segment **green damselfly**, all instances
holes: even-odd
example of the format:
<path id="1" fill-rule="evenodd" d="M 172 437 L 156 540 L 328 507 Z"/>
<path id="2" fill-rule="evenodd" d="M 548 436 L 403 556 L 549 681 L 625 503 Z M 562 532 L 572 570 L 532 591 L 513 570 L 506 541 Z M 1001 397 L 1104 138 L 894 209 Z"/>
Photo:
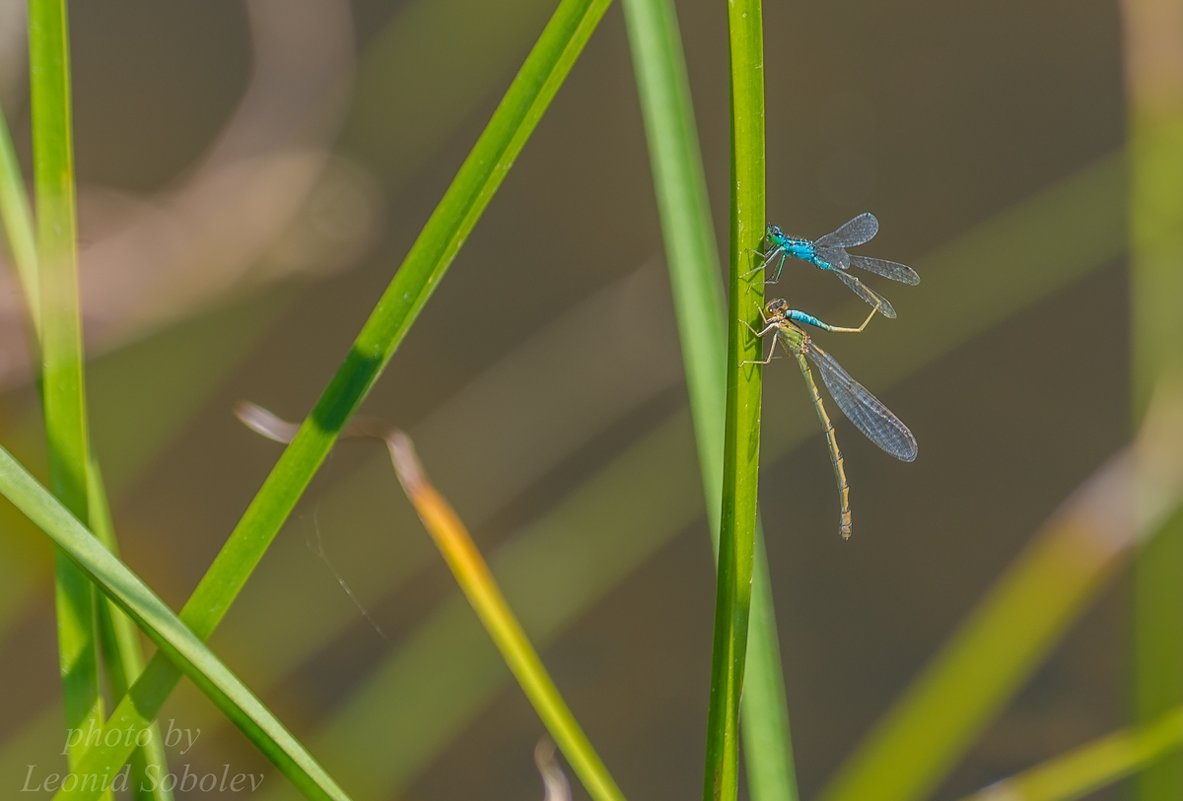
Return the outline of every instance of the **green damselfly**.
<path id="1" fill-rule="evenodd" d="M 764 328 L 754 332 L 759 338 L 773 332 L 783 348 L 795 357 L 805 381 L 828 444 L 840 502 L 840 535 L 848 540 L 852 532 L 852 517 L 849 504 L 849 486 L 834 428 L 810 368 L 810 362 L 817 368 L 831 396 L 848 419 L 869 439 L 889 454 L 903 461 L 914 461 L 918 452 L 917 442 L 911 432 L 886 406 L 854 379 L 827 353 L 814 343 L 802 325 L 809 325 L 826 331 L 854 333 L 861 332 L 879 309 L 875 307 L 859 327 L 834 327 L 809 314 L 789 307 L 787 301 L 778 298 L 769 301 L 762 312 Z M 761 361 L 749 361 L 744 364 L 768 364 L 775 354 L 775 342 L 767 358 Z"/>

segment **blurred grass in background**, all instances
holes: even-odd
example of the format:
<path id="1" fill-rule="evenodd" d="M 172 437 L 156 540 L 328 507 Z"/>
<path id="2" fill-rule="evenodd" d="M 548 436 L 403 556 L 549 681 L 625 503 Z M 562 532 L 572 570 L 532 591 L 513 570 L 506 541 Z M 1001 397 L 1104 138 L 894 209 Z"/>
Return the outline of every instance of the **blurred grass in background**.
<path id="1" fill-rule="evenodd" d="M 1125 28 L 1125 56 L 1128 97 L 1132 327 L 1132 396 L 1134 424 L 1139 425 L 1156 392 L 1166 387 L 1183 394 L 1183 320 L 1171 299 L 1183 296 L 1183 7 L 1174 4 L 1127 0 L 1123 4 Z M 1134 565 L 1132 664 L 1134 719 L 1145 726 L 1151 726 L 1183 704 L 1183 644 L 1175 611 L 1183 607 L 1183 513 L 1182 508 L 1154 538 L 1143 543 Z M 1142 801 L 1183 797 L 1183 751 L 1177 746 L 1154 758 L 1152 766 L 1135 776 L 1136 797 Z M 1152 483 L 1156 466 L 1148 461 L 1142 467 L 1144 482 Z"/>
<path id="2" fill-rule="evenodd" d="M 801 786 L 813 798 L 1060 501 L 1129 439 L 1127 336 L 1163 314 L 1140 304 L 1170 295 L 1135 281 L 1133 318 L 1126 317 L 1121 45 L 1115 8 L 1097 3 L 1058 9 L 984 3 L 958 7 L 766 6 L 770 220 L 811 236 L 868 207 L 885 225 L 871 252 L 914 264 L 924 283 L 890 295 L 901 316 L 832 346 L 839 359 L 916 430 L 924 458 L 907 468 L 882 460 L 839 421 L 860 531 L 845 547 L 832 534 L 831 479 L 814 420 L 794 370 L 767 370 L 763 502 Z M 219 8 L 190 2 L 159 11 L 72 6 L 84 301 L 95 443 L 113 498 L 126 560 L 175 607 L 187 596 L 274 458 L 228 416 L 232 401 L 247 396 L 294 417 L 308 407 L 460 161 L 553 5 L 525 0 L 504 8 L 422 1 L 281 12 L 274 2 Z M 407 427 L 465 518 L 579 718 L 631 797 L 685 797 L 699 792 L 713 577 L 692 430 L 684 408 L 674 324 L 657 260 L 662 247 L 623 23 L 611 12 L 500 194 L 366 408 Z M 537 791 L 529 756 L 539 726 L 420 533 L 381 459 L 344 446 L 333 456 L 212 643 L 356 797 L 452 797 Z M 1126 719 L 1123 662 L 1130 635 L 1116 594 L 1090 582 L 1067 615 L 991 702 L 941 768 L 912 754 L 933 795 L 964 793 L 1116 729 Z M 17 787 L 28 763 L 51 766 L 61 748 L 45 544 L 5 507 L 0 562 L 0 630 L 6 654 L 0 784 Z M 682 28 L 715 220 L 726 220 L 726 22 L 723 4 L 681 4 Z M 184 684 L 163 713 L 203 732 L 186 761 L 199 769 L 263 770 L 260 757 Z M 4 442 L 27 463 L 38 464 L 39 432 L 14 302 L 6 306 Z M 795 269 L 781 286 L 803 307 L 840 322 L 858 310 L 814 275 Z M 355 610 L 315 551 L 320 545 L 387 634 L 383 640 Z M 1136 150 L 1129 176 L 1167 175 L 1177 149 Z M 27 100 L 10 86 L 2 97 L 27 166 Z M 1134 657 L 1164 676 L 1178 675 L 1140 646 Z M 1179 276 L 1177 251 L 1161 250 L 1165 280 Z M 268 777 L 267 798 L 295 797 L 279 776 Z M 1150 595 L 1136 615 L 1168 609 Z"/>

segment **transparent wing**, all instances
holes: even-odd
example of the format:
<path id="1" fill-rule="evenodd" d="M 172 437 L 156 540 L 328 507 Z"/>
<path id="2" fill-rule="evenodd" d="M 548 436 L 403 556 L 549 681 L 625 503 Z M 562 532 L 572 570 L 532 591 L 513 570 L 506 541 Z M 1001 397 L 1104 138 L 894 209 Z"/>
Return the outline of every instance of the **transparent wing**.
<path id="1" fill-rule="evenodd" d="M 856 277 L 844 272 L 832 272 L 856 295 L 870 306 L 878 306 L 878 312 L 888 318 L 894 319 L 897 315 L 891 303 L 884 297 L 864 284 Z"/>
<path id="2" fill-rule="evenodd" d="M 866 212 L 853 218 L 832 232 L 819 238 L 816 242 L 819 246 L 835 246 L 848 248 L 863 244 L 871 240 L 878 233 L 879 225 L 877 218 L 871 212 Z"/>
<path id="3" fill-rule="evenodd" d="M 853 254 L 849 254 L 849 265 L 889 279 L 909 285 L 917 285 L 920 279 L 917 273 L 910 267 L 901 263 Z"/>
<path id="4" fill-rule="evenodd" d="M 903 461 L 913 461 L 917 456 L 918 448 L 915 438 L 906 426 L 872 394 L 850 376 L 834 359 L 810 341 L 806 348 L 806 354 L 820 372 L 824 383 L 835 402 L 849 420 L 869 439 L 889 454 Z"/>
<path id="5" fill-rule="evenodd" d="M 839 270 L 844 270 L 848 269 L 850 262 L 850 256 L 842 247 L 834 246 L 818 246 L 815 242 L 814 251 L 814 255 L 815 259 L 822 261 Z"/>

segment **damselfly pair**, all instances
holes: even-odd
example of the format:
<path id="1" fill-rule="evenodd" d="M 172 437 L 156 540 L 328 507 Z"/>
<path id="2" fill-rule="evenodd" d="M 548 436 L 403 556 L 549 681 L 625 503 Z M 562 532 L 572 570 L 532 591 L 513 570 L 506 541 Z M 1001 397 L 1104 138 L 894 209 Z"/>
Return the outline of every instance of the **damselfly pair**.
<path id="1" fill-rule="evenodd" d="M 779 280 L 785 259 L 790 256 L 806 261 L 837 276 L 849 289 L 874 308 L 859 327 L 833 326 L 806 312 L 790 308 L 788 302 L 779 298 L 769 301 L 761 312 L 765 327 L 755 333 L 759 338 L 771 333 L 796 360 L 804 378 L 828 444 L 840 501 L 840 535 L 847 540 L 852 533 L 852 517 L 849 504 L 849 487 L 835 433 L 810 367 L 811 362 L 818 369 L 831 396 L 845 415 L 864 435 L 890 455 L 903 461 L 914 461 L 918 450 L 916 440 L 906 426 L 872 394 L 850 376 L 833 358 L 814 343 L 802 326 L 807 325 L 834 333 L 856 333 L 864 330 L 876 313 L 893 318 L 897 315 L 888 301 L 845 270 L 852 266 L 910 285 L 918 284 L 920 278 L 911 268 L 899 263 L 848 253 L 845 249 L 869 242 L 878 231 L 878 221 L 871 213 L 865 213 L 852 219 L 833 232 L 815 240 L 785 235 L 777 226 L 769 225 L 766 236 L 768 246 L 761 268 L 766 267 L 779 257 L 771 283 Z M 755 363 L 768 364 L 775 354 L 775 343 L 767 358 Z"/>

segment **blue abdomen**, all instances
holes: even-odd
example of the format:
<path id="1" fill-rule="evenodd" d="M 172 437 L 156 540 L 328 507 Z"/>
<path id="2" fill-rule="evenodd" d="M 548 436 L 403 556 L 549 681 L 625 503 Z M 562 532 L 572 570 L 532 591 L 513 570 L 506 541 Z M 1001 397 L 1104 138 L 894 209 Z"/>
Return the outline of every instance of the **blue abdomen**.
<path id="1" fill-rule="evenodd" d="M 824 329 L 828 327 L 827 325 L 816 317 L 812 315 L 802 311 L 794 309 L 790 309 L 786 315 L 791 321 L 801 324 L 806 324 L 817 328 Z"/>

